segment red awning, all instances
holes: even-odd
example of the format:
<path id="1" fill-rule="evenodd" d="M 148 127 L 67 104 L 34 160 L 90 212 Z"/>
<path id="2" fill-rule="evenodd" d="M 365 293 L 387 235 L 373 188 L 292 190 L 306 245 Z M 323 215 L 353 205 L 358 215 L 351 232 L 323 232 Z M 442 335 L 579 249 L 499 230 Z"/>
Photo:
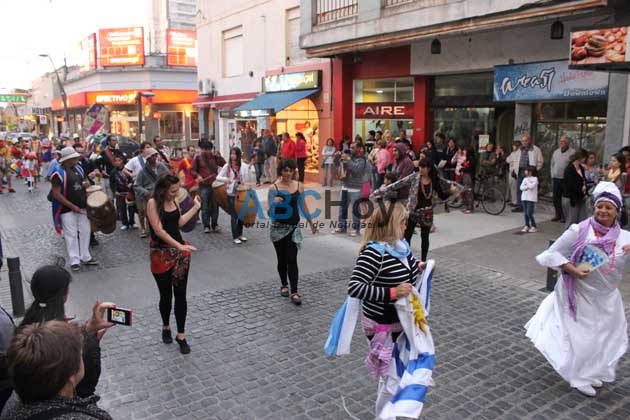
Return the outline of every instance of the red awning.
<path id="1" fill-rule="evenodd" d="M 240 105 L 254 98 L 258 93 L 246 93 L 242 94 L 237 94 L 209 97 L 211 96 L 199 96 L 193 101 L 192 105 L 197 108 L 232 108 Z"/>

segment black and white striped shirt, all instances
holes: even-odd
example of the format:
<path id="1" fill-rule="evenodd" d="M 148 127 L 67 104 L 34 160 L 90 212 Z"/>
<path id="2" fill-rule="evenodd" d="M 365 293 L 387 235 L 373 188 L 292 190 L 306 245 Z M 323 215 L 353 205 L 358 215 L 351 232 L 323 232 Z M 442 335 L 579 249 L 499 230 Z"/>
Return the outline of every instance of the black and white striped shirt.
<path id="1" fill-rule="evenodd" d="M 408 267 L 396 257 L 386 252 L 381 257 L 381 253 L 367 246 L 358 257 L 348 288 L 348 295 L 362 300 L 362 307 L 364 316 L 381 324 L 389 324 L 399 322 L 394 304 L 390 297 L 390 289 L 404 282 L 415 283 L 419 272 L 418 263 L 411 253 L 407 258 Z"/>

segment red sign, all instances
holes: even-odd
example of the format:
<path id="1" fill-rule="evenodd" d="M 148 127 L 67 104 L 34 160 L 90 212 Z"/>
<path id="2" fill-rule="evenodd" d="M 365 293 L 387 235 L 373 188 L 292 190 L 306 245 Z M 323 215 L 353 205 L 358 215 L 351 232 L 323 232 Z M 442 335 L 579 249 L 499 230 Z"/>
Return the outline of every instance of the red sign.
<path id="1" fill-rule="evenodd" d="M 101 64 L 103 67 L 116 66 L 144 65 L 144 31 L 142 27 L 133 27 L 129 28 L 105 29 L 99 30 L 100 53 Z"/>
<path id="2" fill-rule="evenodd" d="M 95 70 L 97 66 L 96 47 L 96 34 L 92 32 L 88 37 L 84 39 L 79 43 L 79 47 L 81 51 L 79 61 L 80 72 L 83 73 L 90 71 Z"/>
<path id="3" fill-rule="evenodd" d="M 168 28 L 167 31 L 167 64 L 170 66 L 179 66 L 196 67 L 197 63 L 197 46 L 196 31 L 172 29 Z"/>
<path id="4" fill-rule="evenodd" d="M 414 103 L 357 103 L 355 106 L 355 118 L 360 119 L 413 119 L 414 115 Z"/>

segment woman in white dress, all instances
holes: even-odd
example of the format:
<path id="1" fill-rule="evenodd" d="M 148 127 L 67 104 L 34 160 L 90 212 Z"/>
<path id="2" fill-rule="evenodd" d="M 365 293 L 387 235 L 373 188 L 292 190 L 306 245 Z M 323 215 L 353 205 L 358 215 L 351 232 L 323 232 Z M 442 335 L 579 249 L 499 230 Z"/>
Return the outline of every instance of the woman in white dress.
<path id="1" fill-rule="evenodd" d="M 630 250 L 630 232 L 620 229 L 617 217 L 621 204 L 621 194 L 616 186 L 609 182 L 600 182 L 594 190 L 595 214 L 581 223 L 571 225 L 551 247 L 535 258 L 541 265 L 560 270 L 562 274 L 557 283 L 554 292 L 544 299 L 533 318 L 526 325 L 526 334 L 559 374 L 573 387 L 587 396 L 596 396 L 595 388 L 601 387 L 604 382 L 614 382 L 617 363 L 628 348 L 627 324 L 622 299 L 618 288 Z M 604 251 L 607 257 L 599 268 L 588 268 L 583 261 L 584 249 Z"/>

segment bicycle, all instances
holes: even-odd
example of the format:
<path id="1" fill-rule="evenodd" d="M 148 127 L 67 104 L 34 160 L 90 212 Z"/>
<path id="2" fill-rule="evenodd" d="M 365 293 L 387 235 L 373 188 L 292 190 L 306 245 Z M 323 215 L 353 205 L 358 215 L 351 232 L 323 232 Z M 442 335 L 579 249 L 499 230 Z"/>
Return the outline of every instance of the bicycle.
<path id="1" fill-rule="evenodd" d="M 506 204 L 506 200 L 505 196 L 501 190 L 488 182 L 492 176 L 484 175 L 478 175 L 475 180 L 473 189 L 475 208 L 477 208 L 481 205 L 485 212 L 491 215 L 499 215 L 505 210 Z M 465 192 L 470 191 L 471 187 L 462 187 L 463 191 L 456 195 L 454 201 L 450 202 L 447 202 L 449 208 L 453 208 L 457 209 L 463 206 L 464 203 L 463 196 Z"/>

